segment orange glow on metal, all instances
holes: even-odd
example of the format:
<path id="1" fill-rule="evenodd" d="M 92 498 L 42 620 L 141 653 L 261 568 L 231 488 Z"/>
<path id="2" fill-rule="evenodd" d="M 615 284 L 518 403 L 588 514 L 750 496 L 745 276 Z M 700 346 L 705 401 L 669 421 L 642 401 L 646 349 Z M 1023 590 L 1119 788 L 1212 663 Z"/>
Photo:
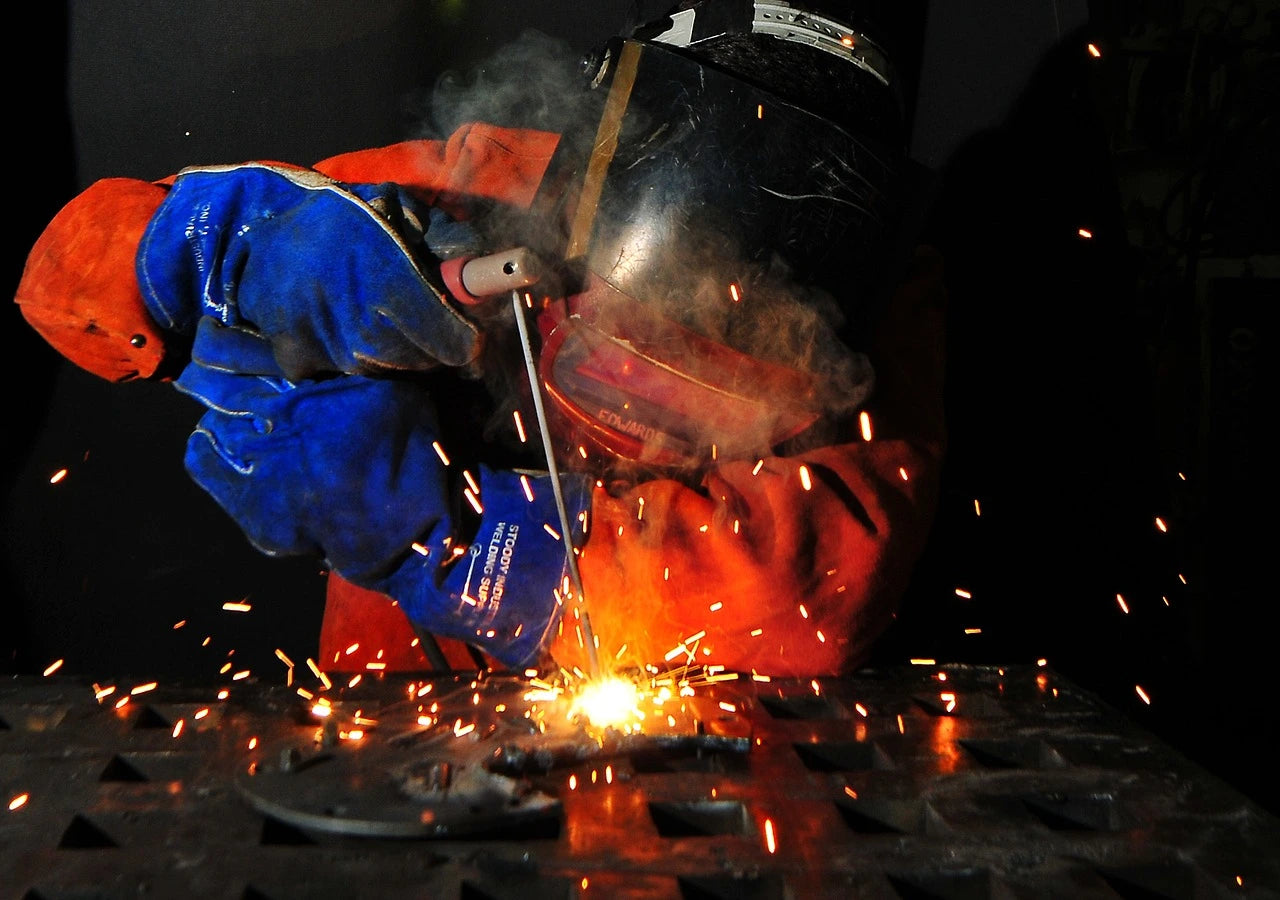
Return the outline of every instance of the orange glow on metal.
<path id="1" fill-rule="evenodd" d="M 53 674 L 64 665 L 64 659 L 60 658 L 53 662 L 43 670 L 43 676 L 47 677 Z"/>
<path id="2" fill-rule="evenodd" d="M 774 825 L 770 818 L 766 818 L 764 824 L 766 848 L 770 854 L 776 853 L 777 848 L 777 844 Z"/>
<path id="3" fill-rule="evenodd" d="M 246 612 L 250 611 L 252 607 L 251 604 L 244 602 L 227 602 L 221 605 L 224 611 L 241 612 Z"/>
<path id="4" fill-rule="evenodd" d="M 15 811 L 27 804 L 29 800 L 29 792 L 24 792 L 17 795 L 10 800 L 8 806 L 9 811 Z"/>
<path id="5" fill-rule="evenodd" d="M 873 435 L 871 419 L 869 415 L 865 410 L 859 413 L 859 422 L 861 434 L 864 441 L 871 441 Z"/>

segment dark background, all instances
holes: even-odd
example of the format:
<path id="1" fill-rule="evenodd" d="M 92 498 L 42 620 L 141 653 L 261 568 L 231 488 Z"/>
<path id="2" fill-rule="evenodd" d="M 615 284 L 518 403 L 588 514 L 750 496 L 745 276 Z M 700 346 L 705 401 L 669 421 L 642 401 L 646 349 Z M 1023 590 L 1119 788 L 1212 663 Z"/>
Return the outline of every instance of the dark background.
<path id="1" fill-rule="evenodd" d="M 1277 190 L 1279 79 L 1276 3 L 1204 2 L 1162 3 L 983 0 L 966 4 L 890 5 L 906 25 L 900 58 L 919 73 L 912 154 L 938 176 L 926 237 L 945 253 L 950 290 L 948 404 L 952 441 L 937 526 L 897 625 L 881 645 L 879 662 L 929 655 L 942 660 L 1011 663 L 1042 659 L 1275 811 L 1280 805 L 1270 754 L 1273 583 L 1262 543 L 1275 532 L 1261 445 L 1262 387 L 1274 381 L 1274 315 L 1280 266 L 1280 219 L 1265 209 Z M 171 2 L 34 4 L 20 37 L 27 52 L 10 55 L 10 230 L 3 264 L 11 296 L 30 244 L 66 200 L 101 176 L 161 177 L 187 165 L 270 158 L 302 162 L 422 134 L 424 100 L 443 72 L 465 72 L 532 27 L 583 53 L 666 4 L 433 0 L 179 3 Z M 64 671 L 103 681 L 125 677 L 214 678 L 228 656 L 263 679 L 283 675 L 273 650 L 301 659 L 314 650 L 324 582 L 315 562 L 262 558 L 182 471 L 181 454 L 198 409 L 164 384 L 108 385 L 63 362 L 32 333 L 11 303 L 4 312 L 6 507 L 0 669 L 27 674 L 65 658 Z M 222 612 L 226 600 L 249 600 L 251 614 Z"/>

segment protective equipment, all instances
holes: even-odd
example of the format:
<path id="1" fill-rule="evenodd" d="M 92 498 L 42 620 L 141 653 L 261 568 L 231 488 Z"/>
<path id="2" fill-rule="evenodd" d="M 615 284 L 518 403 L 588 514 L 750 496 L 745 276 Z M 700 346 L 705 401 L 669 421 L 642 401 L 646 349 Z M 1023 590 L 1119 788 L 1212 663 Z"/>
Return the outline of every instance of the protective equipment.
<path id="1" fill-rule="evenodd" d="M 148 226 L 137 251 L 138 280 L 151 315 L 167 330 L 191 335 L 202 316 L 226 325 L 252 329 L 268 339 L 283 372 L 292 379 L 334 372 L 381 374 L 469 364 L 479 353 L 479 331 L 450 304 L 428 275 L 427 221 L 414 200 L 395 184 L 347 186 L 311 170 L 261 164 L 183 170 Z"/>
<path id="2" fill-rule="evenodd" d="M 863 29 L 786 4 L 702 0 L 605 47 L 591 67 L 592 86 L 604 96 L 595 127 L 565 137 L 552 169 L 575 169 L 578 181 L 562 204 L 563 233 L 546 236 L 539 251 L 564 258 L 587 274 L 569 303 L 548 309 L 543 367 L 555 410 L 581 443 L 629 460 L 679 466 L 768 453 L 820 419 L 847 415 L 867 401 L 874 379 L 864 352 L 894 276 L 887 251 L 897 223 L 904 135 L 898 80 L 885 53 Z M 546 190 L 564 190 L 552 179 Z"/>
<path id="3" fill-rule="evenodd" d="M 348 376 L 293 382 L 279 374 L 245 375 L 237 367 L 258 371 L 271 368 L 271 348 L 260 336 L 204 316 L 199 323 L 191 362 L 175 385 L 207 407 L 186 448 L 187 472 L 229 513 L 257 548 L 270 555 L 321 554 L 336 573 L 356 584 L 394 596 L 416 627 L 473 643 L 508 665 L 521 666 L 536 658 L 559 616 L 558 590 L 566 574 L 562 539 L 544 527 L 558 518 L 547 478 L 479 468 L 476 524 L 455 510 L 458 504 L 435 446 L 439 433 L 434 404 L 426 391 L 412 380 Z M 578 478 L 568 480 L 568 499 L 575 514 L 585 506 L 587 483 Z"/>
<path id="4" fill-rule="evenodd" d="M 15 298 L 26 320 L 49 344 L 78 366 L 113 383 L 159 375 L 167 353 L 163 334 L 147 312 L 133 274 L 135 250 L 145 225 L 167 195 L 163 187 L 135 179 L 113 178 L 99 181 L 68 203 L 47 226 L 29 254 Z"/>

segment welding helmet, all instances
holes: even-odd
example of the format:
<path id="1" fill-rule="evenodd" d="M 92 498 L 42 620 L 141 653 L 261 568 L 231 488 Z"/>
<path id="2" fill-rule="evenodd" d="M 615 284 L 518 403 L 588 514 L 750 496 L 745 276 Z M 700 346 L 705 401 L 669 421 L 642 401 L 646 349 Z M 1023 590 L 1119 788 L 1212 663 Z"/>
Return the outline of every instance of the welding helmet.
<path id="1" fill-rule="evenodd" d="M 573 442 L 611 458 L 667 467 L 765 454 L 806 433 L 821 420 L 856 410 L 872 390 L 873 371 L 862 353 L 882 295 L 883 256 L 898 204 L 897 172 L 903 145 L 903 109 L 889 57 L 871 33 L 850 15 L 776 3 L 701 0 L 610 42 L 587 63 L 591 89 L 601 95 L 598 120 L 577 135 L 567 135 L 550 179 L 564 227 L 559 255 L 577 265 L 581 280 L 565 302 L 550 304 L 538 319 L 543 339 L 539 367 L 553 417 Z"/>

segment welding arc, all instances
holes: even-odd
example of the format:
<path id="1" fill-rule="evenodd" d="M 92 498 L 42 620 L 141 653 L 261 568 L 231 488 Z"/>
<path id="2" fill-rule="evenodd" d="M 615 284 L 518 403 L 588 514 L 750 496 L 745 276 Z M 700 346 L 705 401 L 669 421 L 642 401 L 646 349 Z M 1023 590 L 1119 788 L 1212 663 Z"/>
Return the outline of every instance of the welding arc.
<path id="1" fill-rule="evenodd" d="M 597 649 L 587 609 L 585 594 L 572 541 L 572 534 L 542 397 L 541 382 L 536 369 L 526 317 L 519 290 L 512 290 L 512 301 L 535 411 L 538 428 L 541 438 L 560 524 L 569 573 L 578 596 L 581 626 L 587 652 L 591 678 L 597 678 L 601 675 Z"/>

